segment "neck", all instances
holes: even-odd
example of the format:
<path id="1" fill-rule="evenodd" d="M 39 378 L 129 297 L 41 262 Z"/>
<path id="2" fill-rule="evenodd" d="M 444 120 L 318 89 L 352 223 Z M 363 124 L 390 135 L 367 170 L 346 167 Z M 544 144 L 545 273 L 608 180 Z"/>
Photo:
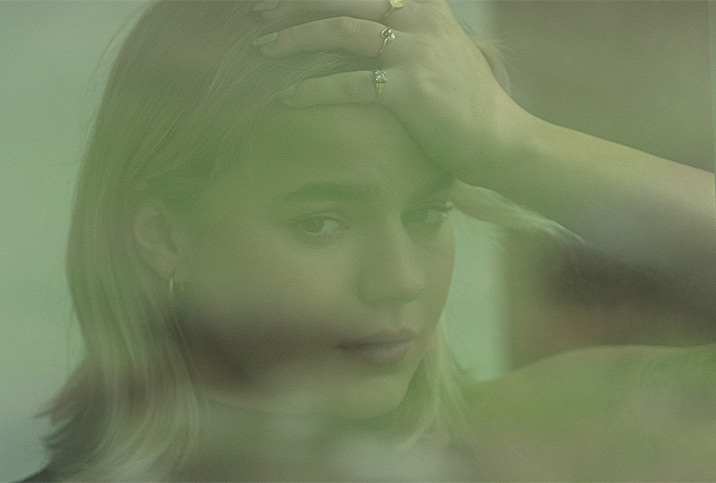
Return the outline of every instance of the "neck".
<path id="1" fill-rule="evenodd" d="M 387 451 L 396 452 L 396 445 L 384 432 L 370 431 L 360 423 L 317 415 L 278 414 L 251 408 L 228 405 L 218 401 L 208 400 L 206 406 L 202 431 L 193 454 L 186 463 L 179 477 L 184 480 L 208 479 L 221 480 L 323 480 L 345 479 L 345 472 L 354 473 L 353 467 L 365 469 L 360 450 L 381 448 Z"/>

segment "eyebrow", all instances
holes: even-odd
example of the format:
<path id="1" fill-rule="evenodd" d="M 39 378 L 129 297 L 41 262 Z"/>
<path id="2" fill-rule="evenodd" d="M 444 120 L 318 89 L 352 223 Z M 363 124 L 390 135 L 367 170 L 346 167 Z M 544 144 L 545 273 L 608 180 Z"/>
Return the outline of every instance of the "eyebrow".
<path id="1" fill-rule="evenodd" d="M 370 187 L 358 184 L 327 182 L 318 182 L 304 185 L 299 188 L 284 195 L 281 200 L 286 203 L 292 203 L 316 201 L 364 201 L 377 196 L 377 190 Z M 438 177 L 430 183 L 420 189 L 415 195 L 411 196 L 411 200 L 421 200 L 441 191 L 451 188 L 454 183 L 455 178 L 446 172 Z"/>

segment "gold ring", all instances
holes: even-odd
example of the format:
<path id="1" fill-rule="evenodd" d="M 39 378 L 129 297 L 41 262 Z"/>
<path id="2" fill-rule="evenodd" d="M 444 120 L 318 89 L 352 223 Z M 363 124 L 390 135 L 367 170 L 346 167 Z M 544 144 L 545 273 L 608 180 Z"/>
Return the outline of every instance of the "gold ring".
<path id="1" fill-rule="evenodd" d="M 381 55 L 385 49 L 388 43 L 396 38 L 394 31 L 390 27 L 385 27 L 381 32 L 381 36 L 383 40 L 381 47 L 379 51 L 378 55 Z"/>
<path id="2" fill-rule="evenodd" d="M 374 79 L 376 91 L 376 95 L 375 102 L 377 103 L 382 93 L 383 93 L 384 87 L 387 82 L 387 76 L 384 70 L 378 70 L 373 73 L 374 75 Z"/>
<path id="3" fill-rule="evenodd" d="M 406 0 L 389 0 L 390 5 L 390 9 L 388 11 L 383 17 L 384 21 L 391 14 L 392 14 L 394 10 L 399 9 L 405 6 Z"/>

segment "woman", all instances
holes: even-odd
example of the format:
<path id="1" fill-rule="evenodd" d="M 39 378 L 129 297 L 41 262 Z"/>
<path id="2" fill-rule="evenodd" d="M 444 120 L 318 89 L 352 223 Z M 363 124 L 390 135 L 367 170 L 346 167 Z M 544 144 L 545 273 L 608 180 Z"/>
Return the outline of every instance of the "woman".
<path id="1" fill-rule="evenodd" d="M 49 410 L 57 429 L 50 439 L 51 463 L 41 479 L 353 479 L 560 478 L 650 475 L 640 458 L 607 457 L 611 446 L 591 442 L 597 434 L 627 448 L 642 449 L 641 425 L 621 430 L 618 418 L 604 416 L 614 408 L 627 415 L 630 402 L 641 400 L 639 370 L 674 358 L 676 366 L 703 353 L 638 350 L 584 352 L 539 364 L 496 383 L 475 386 L 460 375 L 441 336 L 441 314 L 451 277 L 453 250 L 448 211 L 453 203 L 472 216 L 501 220 L 510 213 L 488 202 L 469 186 L 485 186 L 550 217 L 585 237 L 608 221 L 646 220 L 644 229 L 634 237 L 653 239 L 653 251 L 635 252 L 607 236 L 594 237 L 598 245 L 629 262 L 638 261 L 695 281 L 711 275 L 702 258 L 714 256 L 713 176 L 548 124 L 526 113 L 500 88 L 483 54 L 442 1 L 159 2 L 146 13 L 125 42 L 111 74 L 79 180 L 68 251 L 69 284 L 87 348 L 86 359 Z M 678 372 L 667 370 L 663 381 L 652 378 L 653 386 L 670 390 Z M 669 463 L 684 455 L 669 449 L 659 453 Z M 714 371 L 704 360 L 697 365 L 707 379 Z M 713 413 L 694 412 L 713 426 Z M 549 451 L 534 442 L 549 438 Z M 556 465 L 555 454 L 570 462 Z M 559 416 L 545 422 L 546 411 Z"/>

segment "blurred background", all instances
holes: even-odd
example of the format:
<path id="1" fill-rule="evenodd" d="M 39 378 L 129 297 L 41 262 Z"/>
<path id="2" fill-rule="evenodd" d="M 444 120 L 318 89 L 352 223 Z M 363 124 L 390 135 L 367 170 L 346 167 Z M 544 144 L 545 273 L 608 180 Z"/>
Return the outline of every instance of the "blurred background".
<path id="1" fill-rule="evenodd" d="M 40 439 L 47 426 L 33 417 L 64 381 L 81 354 L 81 342 L 71 316 L 63 269 L 64 249 L 75 174 L 116 45 L 146 3 L 141 1 L 115 0 L 1 1 L 0 7 L 0 257 L 0 481 L 19 479 L 40 468 L 44 460 Z M 498 46 L 510 78 L 512 95 L 525 109 L 547 120 L 704 169 L 713 170 L 708 14 L 706 1 L 502 1 L 454 0 L 453 7 L 487 39 Z M 458 257 L 454 288 L 447 311 L 458 354 L 475 378 L 492 378 L 513 367 L 559 351 L 594 344 L 647 342 L 689 344 L 709 341 L 715 329 L 700 316 L 679 310 L 634 312 L 633 307 L 607 313 L 569 304 L 558 308 L 539 304 L 530 287 L 520 282 L 529 277 L 524 268 L 530 252 L 507 245 L 500 230 L 485 224 L 458 223 Z"/>
<path id="2" fill-rule="evenodd" d="M 40 437 L 46 430 L 46 423 L 32 418 L 61 386 L 81 354 L 80 339 L 71 316 L 69 299 L 64 276 L 64 250 L 75 177 L 113 51 L 110 45 L 113 38 L 143 5 L 134 1 L 0 1 L 0 227 L 0 324 L 2 331 L 0 338 L 0 481 L 18 480 L 41 468 L 44 458 Z"/>
<path id="3" fill-rule="evenodd" d="M 714 155 L 709 43 L 709 6 L 707 1 L 528 1 L 500 1 L 493 3 L 493 27 L 502 49 L 514 99 L 525 109 L 546 120 L 695 167 L 713 171 Z M 558 352 L 586 346 L 620 344 L 691 345 L 716 342 L 716 297 L 698 287 L 678 287 L 645 273 L 616 266 L 598 253 L 583 253 L 581 266 L 570 268 L 572 275 L 556 282 L 568 293 L 560 302 L 550 301 L 532 281 L 543 282 L 542 275 L 530 271 L 537 257 L 530 239 L 513 242 L 507 257 L 505 307 L 501 329 L 509 367 L 515 367 Z M 556 248 L 552 266 L 566 262 Z"/>

